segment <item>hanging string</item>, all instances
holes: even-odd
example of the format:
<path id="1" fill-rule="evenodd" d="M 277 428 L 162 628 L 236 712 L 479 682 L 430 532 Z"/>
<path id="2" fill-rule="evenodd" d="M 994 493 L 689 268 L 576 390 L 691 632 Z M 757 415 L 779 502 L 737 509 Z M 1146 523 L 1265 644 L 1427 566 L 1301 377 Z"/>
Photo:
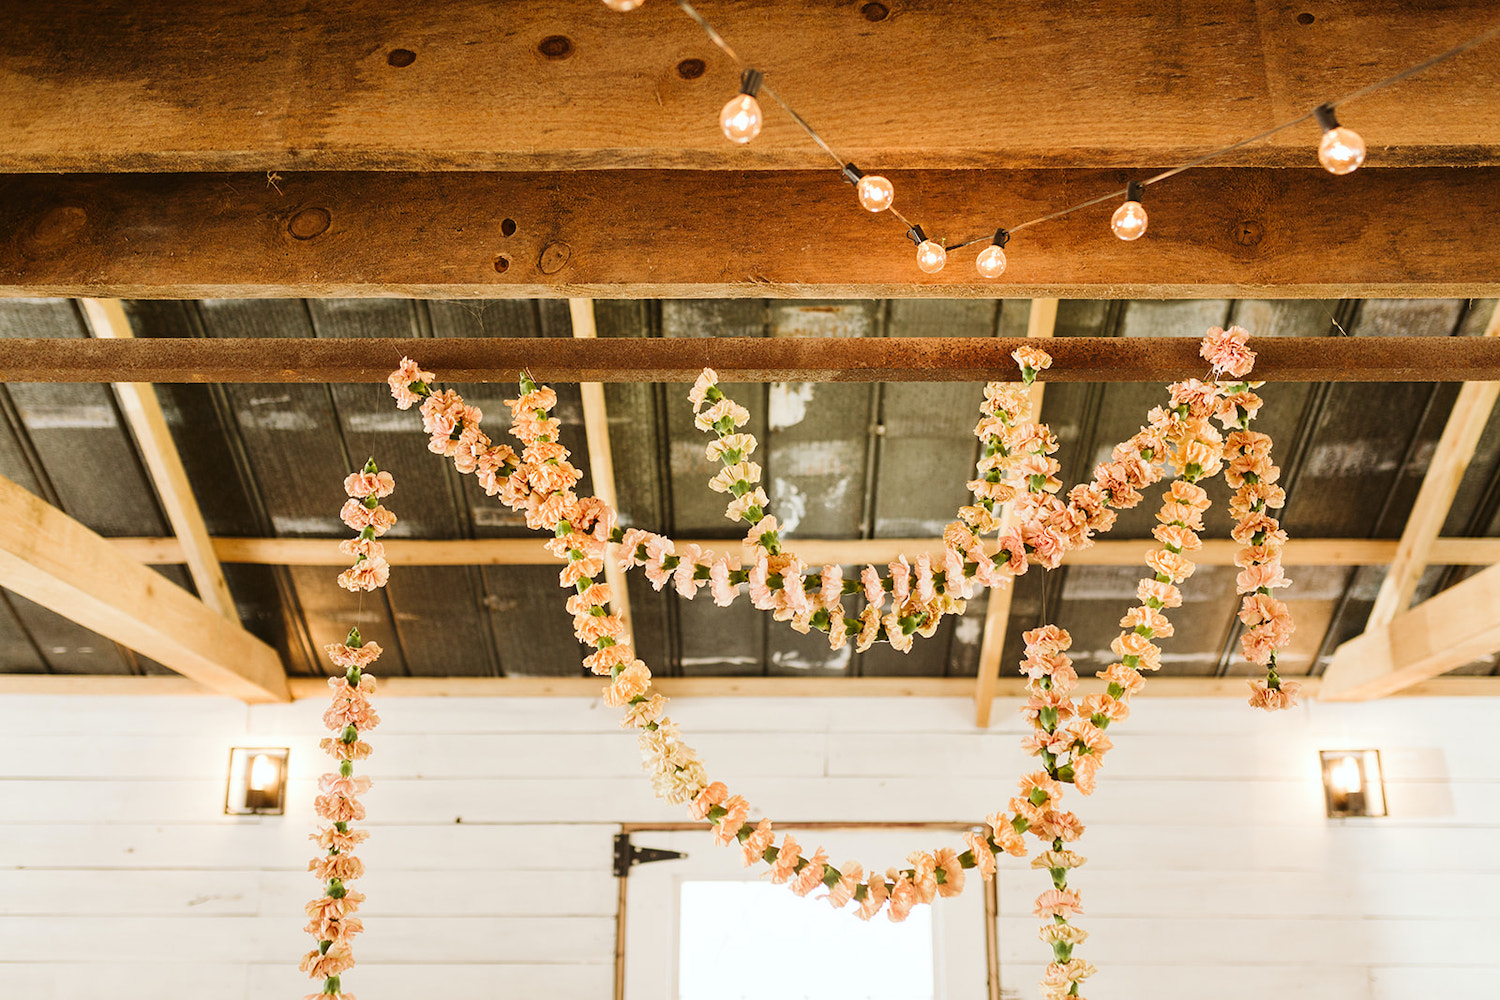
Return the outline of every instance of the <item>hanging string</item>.
<path id="1" fill-rule="evenodd" d="M 1496 26 L 1424 61 L 1323 104 L 1321 108 L 1330 110 L 1359 99 L 1414 76 L 1500 37 L 1500 26 Z M 1163 171 L 1139 182 L 1142 187 L 1158 183 L 1245 147 L 1259 143 L 1281 132 L 1302 124 L 1317 115 L 1317 111 L 1309 111 L 1297 117 Z M 1013 234 L 1099 204 L 1125 197 L 1129 191 L 1128 187 L 1114 190 L 1012 226 L 996 227 L 991 231 Z M 837 165 L 841 172 L 849 161 L 838 154 L 807 120 L 769 86 L 762 84 L 760 89 L 775 101 Z M 687 0 L 676 0 L 679 7 L 698 24 L 712 42 L 742 70 L 747 65 L 708 20 Z M 950 251 L 993 239 L 988 233 L 945 247 Z M 889 210 L 909 234 L 917 227 L 893 206 Z"/>

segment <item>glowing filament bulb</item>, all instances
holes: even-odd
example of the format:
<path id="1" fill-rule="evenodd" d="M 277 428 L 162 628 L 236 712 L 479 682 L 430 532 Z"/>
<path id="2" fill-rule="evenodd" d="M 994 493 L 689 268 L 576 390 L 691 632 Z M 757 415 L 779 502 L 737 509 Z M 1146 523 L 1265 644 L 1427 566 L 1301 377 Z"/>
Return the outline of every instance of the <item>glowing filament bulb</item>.
<path id="1" fill-rule="evenodd" d="M 1319 145 L 1319 159 L 1324 168 L 1337 175 L 1347 174 L 1355 170 L 1363 163 L 1366 153 L 1366 147 L 1363 139 L 1355 132 L 1345 127 L 1338 127 L 1324 133 Z"/>
<path id="2" fill-rule="evenodd" d="M 1329 769 L 1329 781 L 1332 788 L 1343 795 L 1349 795 L 1361 792 L 1363 783 L 1358 761 L 1353 757 L 1343 757 Z"/>
<path id="3" fill-rule="evenodd" d="M 720 116 L 720 123 L 725 136 L 731 141 L 742 144 L 748 143 L 760 133 L 763 121 L 762 112 L 757 100 L 748 94 L 740 94 L 725 104 Z"/>
<path id="4" fill-rule="evenodd" d="M 1112 231 L 1120 240 L 1129 241 L 1137 239 L 1145 233 L 1147 226 L 1147 213 L 1139 201 L 1127 201 L 1114 212 L 1111 222 Z"/>
<path id="5" fill-rule="evenodd" d="M 1363 139 L 1353 130 L 1340 126 L 1331 108 L 1326 105 L 1316 108 L 1314 114 L 1323 131 L 1319 146 L 1319 160 L 1323 167 L 1335 175 L 1344 175 L 1352 172 L 1362 164 L 1366 155 L 1366 147 Z"/>
<path id="6" fill-rule="evenodd" d="M 604 3 L 611 9 L 620 12 L 627 12 L 635 9 L 639 7 L 643 4 L 644 0 L 604 0 Z"/>
<path id="7" fill-rule="evenodd" d="M 930 240 L 925 240 L 917 247 L 917 264 L 922 271 L 928 273 L 936 273 L 944 267 L 946 259 L 946 250 L 937 242 Z"/>
<path id="8" fill-rule="evenodd" d="M 253 791 L 266 791 L 274 787 L 277 782 L 277 766 L 267 754 L 257 754 L 252 760 L 248 784 L 248 788 Z"/>
<path id="9" fill-rule="evenodd" d="M 879 212 L 888 209 L 893 202 L 894 192 L 893 186 L 889 180 L 882 176 L 874 175 L 867 175 L 860 178 L 856 187 L 857 195 L 861 205 L 870 212 Z"/>
<path id="10" fill-rule="evenodd" d="M 1006 255 L 999 245 L 993 245 L 980 252 L 976 260 L 976 266 L 979 272 L 984 278 L 997 278 L 1004 272 L 1007 262 Z"/>

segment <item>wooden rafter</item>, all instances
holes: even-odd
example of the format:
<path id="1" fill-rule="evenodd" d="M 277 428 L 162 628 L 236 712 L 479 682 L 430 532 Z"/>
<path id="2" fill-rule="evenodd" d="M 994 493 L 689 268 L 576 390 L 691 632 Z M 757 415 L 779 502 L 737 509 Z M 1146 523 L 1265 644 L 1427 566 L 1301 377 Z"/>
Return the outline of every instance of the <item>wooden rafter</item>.
<path id="1" fill-rule="evenodd" d="M 6 478 L 0 478 L 0 505 L 7 513 L 0 521 L 0 578 L 7 588 L 106 637 L 127 646 L 216 691 L 248 701 L 278 701 L 288 699 L 284 669 L 275 650 L 143 564 L 130 559 L 88 528 Z"/>
<path id="2" fill-rule="evenodd" d="M 547 565 L 563 561 L 547 552 L 539 538 L 445 540 L 385 539 L 386 555 L 392 565 L 419 566 L 466 565 Z M 214 551 L 221 562 L 265 565 L 342 566 L 348 561 L 325 539 L 213 537 Z M 790 543 L 809 564 L 884 564 L 904 553 L 912 558 L 923 552 L 939 556 L 944 548 L 939 538 L 881 538 L 873 539 L 795 539 Z M 1395 540 L 1337 539 L 1291 539 L 1286 547 L 1282 562 L 1289 566 L 1352 566 L 1389 564 L 1399 546 Z M 1487 566 L 1500 562 L 1500 538 L 1441 538 L 1434 541 L 1429 552 L 1430 564 Z M 1088 548 L 1067 553 L 1064 565 L 1136 565 L 1153 546 L 1152 540 L 1101 539 Z M 152 565 L 184 563 L 183 549 L 176 538 L 109 538 L 109 543 L 131 558 Z M 1206 539 L 1193 558 L 1200 565 L 1231 566 L 1239 545 L 1228 539 Z M 718 551 L 725 549 L 725 539 L 690 539 L 683 542 Z"/>
<path id="3" fill-rule="evenodd" d="M 1500 650 L 1500 566 L 1493 566 L 1341 645 L 1322 680 L 1318 695 L 1321 700 L 1365 700 L 1396 694 L 1409 687 Z"/>
<path id="4" fill-rule="evenodd" d="M 589 471 L 594 495 L 605 501 L 612 510 L 619 510 L 618 506 L 606 403 L 603 385 L 598 382 L 584 382 L 580 387 L 589 462 Z M 633 633 L 626 575 L 615 560 L 615 547 L 611 543 L 607 548 L 603 570 L 611 593 L 610 609 L 623 623 L 627 631 Z M 572 299 L 569 304 L 574 338 L 597 338 L 593 301 L 588 299 Z"/>
<path id="5" fill-rule="evenodd" d="M 344 0 L 284 9 L 246 0 L 214 3 L 99 6 L 82 22 L 69 5 L 9 3 L 0 52 L 0 168 L 21 172 L 85 170 L 178 171 L 226 170 L 265 171 L 451 169 L 827 167 L 826 157 L 769 101 L 764 132 L 746 148 L 726 144 L 716 124 L 719 111 L 739 72 L 674 5 L 653 3 L 623 16 L 597 3 L 556 8 L 513 0 L 468 0 L 406 8 Z M 1475 7 L 1362 0 L 1304 25 L 1285 6 L 1233 0 L 1133 4 L 1108 11 L 1039 2 L 997 5 L 941 0 L 896 6 L 786 0 L 705 9 L 739 52 L 768 64 L 804 114 L 857 163 L 878 159 L 880 168 L 1041 166 L 1063 161 L 1110 167 L 1167 166 L 1251 135 L 1460 41 L 1479 30 Z M 1500 121 L 1477 110 L 1493 98 L 1494 62 L 1475 52 L 1359 104 L 1358 124 L 1385 164 L 1494 162 L 1500 150 Z M 1285 166 L 1311 163 L 1317 130 L 1310 123 L 1235 152 L 1226 162 Z M 1162 39 L 1176 52 L 1212 54 L 1162 77 Z M 991 69 L 1002 62 L 1011 85 L 997 101 Z M 880 96 L 904 94 L 923 98 L 897 110 Z M 79 65 L 109 67 L 111 72 L 79 72 Z M 1358 52 L 1358 66 L 1336 54 Z"/>
<path id="6" fill-rule="evenodd" d="M 673 678 L 653 678 L 653 686 L 672 698 L 754 697 L 947 698 L 968 700 L 973 696 L 972 680 L 965 678 L 914 678 L 720 677 Z M 598 698 L 604 682 L 596 678 L 488 677 L 396 677 L 381 680 L 382 697 L 517 698 L 548 697 Z M 176 696 L 217 694 L 212 689 L 179 676 L 149 676 L 0 674 L 0 695 L 109 695 Z M 1244 700 L 1247 688 L 1241 678 L 1165 678 L 1154 679 L 1142 696 L 1153 698 L 1220 698 Z M 1439 677 L 1395 692 L 1396 696 L 1427 697 L 1500 697 L 1500 677 Z M 293 699 L 327 700 L 326 680 L 292 677 L 288 684 Z M 996 697 L 1020 699 L 1025 696 L 1022 680 L 1005 677 L 997 687 Z M 1091 677 L 1079 681 L 1082 695 L 1102 691 L 1102 685 Z M 1316 696 L 1320 682 L 1316 678 L 1305 680 L 1304 693 Z"/>
<path id="7" fill-rule="evenodd" d="M 973 266 L 980 245 L 952 251 L 942 272 L 921 273 L 898 222 L 861 211 L 836 172 L 655 171 L 451 174 L 301 173 L 267 185 L 265 174 L 0 175 L 0 231 L 15 235 L 0 244 L 0 294 L 187 298 L 409 295 L 415 297 L 766 297 L 866 298 L 926 296 L 991 298 L 1472 297 L 1500 294 L 1500 277 L 1474 249 L 1491 239 L 1485 220 L 1500 215 L 1500 167 L 1361 170 L 1339 179 L 1320 169 L 1198 169 L 1151 189 L 1152 230 L 1132 244 L 1113 237 L 1106 204 L 1025 231 L 1010 245 L 1007 273 L 989 282 Z M 1046 214 L 1088 192 L 1106 193 L 1121 186 L 1120 171 L 928 171 L 894 178 L 900 190 L 920 190 L 927 209 L 916 221 L 951 242 L 993 233 L 997 224 Z M 1002 220 L 988 192 L 1005 192 Z M 500 227 L 507 218 L 517 226 L 508 237 Z"/>
<path id="8" fill-rule="evenodd" d="M 1014 582 L 1009 586 L 989 590 L 975 685 L 976 726 L 982 729 L 989 726 L 1006 641 L 1014 587 Z M 1034 299 L 1029 306 L 1027 338 L 1052 338 L 1056 324 L 1058 299 Z M 1030 403 L 1034 419 L 1040 421 L 1045 387 L 1042 383 L 1035 383 L 1030 390 Z M 1001 535 L 1014 524 L 1011 509 L 1007 503 L 1002 518 Z"/>
<path id="9" fill-rule="evenodd" d="M 125 382 L 115 384 L 116 393 L 177 541 L 202 603 L 220 614 L 238 622 L 236 609 L 206 526 L 152 384 Z M 83 299 L 79 300 L 96 338 L 126 339 L 134 336 L 120 300 Z"/>
<path id="10" fill-rule="evenodd" d="M 1353 699 L 1378 697 L 1402 683 L 1413 683 L 1433 675 L 1426 666 L 1439 660 L 1422 660 L 1422 667 L 1402 666 L 1400 657 L 1388 648 L 1374 654 L 1371 647 L 1388 647 L 1397 634 L 1390 629 L 1398 618 L 1421 623 L 1425 618 L 1407 618 L 1405 614 L 1423 572 L 1431 561 L 1433 547 L 1500 394 L 1500 382 L 1470 382 L 1463 385 L 1431 459 L 1421 487 L 1362 634 L 1338 647 L 1324 675 L 1326 696 Z M 1485 338 L 1500 338 L 1500 307 L 1496 307 L 1485 332 Z M 1460 637 L 1455 636 L 1454 651 L 1468 648 Z M 1483 606 L 1473 608 L 1474 616 L 1483 619 Z M 1387 669 L 1384 675 L 1372 671 L 1376 663 Z M 1491 615 L 1500 621 L 1500 606 Z M 1468 662 L 1460 659 L 1445 669 Z"/>
<path id="11" fill-rule="evenodd" d="M 693 382 L 704 367 L 714 367 L 726 382 L 932 382 L 1019 379 L 1010 353 L 1026 341 L 1022 338 L 923 337 L 883 338 L 428 338 L 416 345 L 408 338 L 277 338 L 272 352 L 264 338 L 154 338 L 127 340 L 20 338 L 0 340 L 0 379 L 13 382 L 382 383 L 408 352 L 442 381 L 514 383 L 524 369 L 540 382 Z M 1262 337 L 1251 342 L 1258 355 L 1255 374 L 1265 381 L 1358 382 L 1500 380 L 1500 337 Z M 1047 382 L 1164 382 L 1207 373 L 1195 337 L 1067 337 L 1053 343 L 1054 366 L 1041 376 Z"/>

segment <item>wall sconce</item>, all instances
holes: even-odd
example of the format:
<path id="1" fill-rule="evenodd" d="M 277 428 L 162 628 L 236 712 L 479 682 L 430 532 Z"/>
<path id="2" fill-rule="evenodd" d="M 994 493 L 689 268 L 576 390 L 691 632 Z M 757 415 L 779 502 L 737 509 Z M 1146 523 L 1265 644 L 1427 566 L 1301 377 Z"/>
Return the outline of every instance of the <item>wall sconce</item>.
<path id="1" fill-rule="evenodd" d="M 287 748 L 233 748 L 231 752 L 225 812 L 230 815 L 280 815 L 284 813 L 287 759 L 289 752 Z"/>
<path id="2" fill-rule="evenodd" d="M 1387 814 L 1379 752 L 1375 750 L 1356 751 L 1320 751 L 1327 812 L 1328 818 L 1383 816 Z"/>

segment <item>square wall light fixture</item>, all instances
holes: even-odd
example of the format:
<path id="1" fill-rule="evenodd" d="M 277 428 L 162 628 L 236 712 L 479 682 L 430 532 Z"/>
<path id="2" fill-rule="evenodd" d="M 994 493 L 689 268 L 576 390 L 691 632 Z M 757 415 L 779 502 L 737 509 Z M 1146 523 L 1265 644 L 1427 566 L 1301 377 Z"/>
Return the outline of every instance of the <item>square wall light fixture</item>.
<path id="1" fill-rule="evenodd" d="M 1356 750 L 1352 751 L 1320 751 L 1327 815 L 1331 818 L 1387 816 L 1379 751 L 1375 750 Z"/>
<path id="2" fill-rule="evenodd" d="M 288 748 L 233 748 L 231 752 L 225 810 L 228 815 L 279 815 L 284 813 L 284 809 Z"/>

